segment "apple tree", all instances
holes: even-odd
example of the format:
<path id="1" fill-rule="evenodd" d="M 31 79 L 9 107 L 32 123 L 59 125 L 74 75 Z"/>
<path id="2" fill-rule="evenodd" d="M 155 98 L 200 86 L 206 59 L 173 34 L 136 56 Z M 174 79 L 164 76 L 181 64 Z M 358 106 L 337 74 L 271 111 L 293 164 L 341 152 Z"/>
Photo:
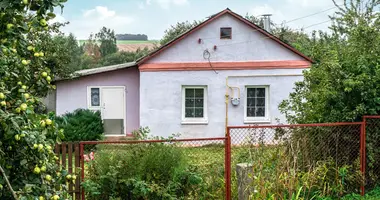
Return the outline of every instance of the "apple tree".
<path id="1" fill-rule="evenodd" d="M 67 192 L 67 181 L 74 181 L 76 175 L 70 175 L 65 171 L 60 169 L 56 162 L 57 158 L 53 151 L 54 144 L 63 137 L 63 133 L 49 116 L 39 112 L 41 104 L 40 97 L 44 96 L 49 90 L 56 87 L 50 83 L 55 76 L 51 72 L 51 68 L 45 60 L 45 52 L 39 48 L 41 41 L 39 34 L 49 32 L 53 27 L 48 22 L 55 17 L 54 8 L 58 6 L 63 7 L 64 0 L 0 0 L 0 7 L 0 199 L 24 199 L 28 200 L 61 199 L 71 199 Z"/>

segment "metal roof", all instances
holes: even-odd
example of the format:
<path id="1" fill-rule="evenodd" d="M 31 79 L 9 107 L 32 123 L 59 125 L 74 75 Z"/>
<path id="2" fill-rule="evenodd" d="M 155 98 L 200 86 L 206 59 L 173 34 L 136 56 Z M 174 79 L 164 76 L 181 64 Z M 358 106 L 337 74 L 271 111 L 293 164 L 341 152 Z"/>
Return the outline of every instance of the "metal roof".
<path id="1" fill-rule="evenodd" d="M 68 79 L 78 78 L 83 76 L 87 76 L 101 73 L 113 71 L 121 69 L 134 67 L 137 66 L 136 62 L 129 62 L 127 63 L 120 64 L 116 65 L 113 65 L 95 68 L 89 69 L 80 70 L 73 73 L 70 77 L 64 78 L 56 78 L 55 81 L 70 80 Z"/>

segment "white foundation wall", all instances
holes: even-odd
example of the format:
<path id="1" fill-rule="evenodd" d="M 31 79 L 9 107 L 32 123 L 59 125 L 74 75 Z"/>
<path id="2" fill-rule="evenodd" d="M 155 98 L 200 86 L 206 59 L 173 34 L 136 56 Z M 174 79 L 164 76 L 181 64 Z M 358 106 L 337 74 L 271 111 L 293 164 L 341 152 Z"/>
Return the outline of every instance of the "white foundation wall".
<path id="1" fill-rule="evenodd" d="M 254 125 L 244 123 L 245 96 L 245 86 L 264 85 L 269 86 L 269 115 L 271 124 L 277 124 L 279 119 L 281 123 L 286 123 L 285 117 L 280 113 L 278 106 L 283 100 L 288 98 L 294 87 L 295 82 L 303 80 L 302 73 L 303 69 L 272 69 L 270 70 L 221 70 L 216 73 L 213 71 L 173 71 L 151 72 L 140 72 L 140 126 L 144 127 L 148 126 L 151 130 L 151 135 L 167 137 L 175 133 L 180 133 L 181 138 L 193 138 L 216 137 L 224 136 L 225 130 L 225 103 L 226 81 L 226 76 L 245 76 L 254 75 L 251 77 L 229 77 L 229 85 L 239 87 L 241 92 L 240 103 L 238 106 L 232 106 L 230 102 L 228 115 L 229 121 L 228 125 Z M 208 95 L 207 100 L 208 124 L 197 125 L 181 124 L 182 120 L 182 85 L 203 85 L 207 86 Z"/>

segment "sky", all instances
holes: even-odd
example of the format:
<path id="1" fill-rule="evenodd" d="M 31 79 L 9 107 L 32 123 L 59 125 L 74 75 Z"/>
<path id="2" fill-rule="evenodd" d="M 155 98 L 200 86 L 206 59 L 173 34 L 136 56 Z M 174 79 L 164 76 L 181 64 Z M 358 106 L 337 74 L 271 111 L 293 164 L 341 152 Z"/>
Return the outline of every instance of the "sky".
<path id="1" fill-rule="evenodd" d="M 56 10 L 57 16 L 55 21 L 63 22 L 67 21 L 71 23 L 61 30 L 65 33 L 72 33 L 79 39 L 87 39 L 91 33 L 97 33 L 104 25 L 108 28 L 114 29 L 116 33 L 146 34 L 150 40 L 158 40 L 164 35 L 164 31 L 172 25 L 183 21 L 204 20 L 209 16 L 228 8 L 244 17 L 246 13 L 256 16 L 264 14 L 272 14 L 271 20 L 276 24 L 280 25 L 283 23 L 288 26 L 295 29 L 305 28 L 306 33 L 312 30 L 327 30 L 330 23 L 328 16 L 333 14 L 337 10 L 334 6 L 332 0 L 68 0 L 63 10 Z M 303 18 L 290 22 L 286 22 L 298 18 Z M 337 0 L 338 4 L 342 0 Z"/>

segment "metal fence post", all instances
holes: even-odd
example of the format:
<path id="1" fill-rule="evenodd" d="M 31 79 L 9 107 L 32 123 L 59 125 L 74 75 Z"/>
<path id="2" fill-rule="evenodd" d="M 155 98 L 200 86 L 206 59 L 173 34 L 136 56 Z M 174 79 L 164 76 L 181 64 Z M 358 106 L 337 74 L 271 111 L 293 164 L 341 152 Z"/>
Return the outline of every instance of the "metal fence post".
<path id="1" fill-rule="evenodd" d="M 364 115 L 363 120 L 363 122 L 361 126 L 360 143 L 360 157 L 361 157 L 360 161 L 361 171 L 363 177 L 361 188 L 361 195 L 364 196 L 365 194 L 365 188 L 366 176 L 365 172 L 366 158 L 366 118 Z"/>
<path id="2" fill-rule="evenodd" d="M 226 195 L 225 199 L 227 200 L 231 200 L 231 144 L 230 129 L 228 126 L 226 131 L 225 150 L 225 185 Z"/>

